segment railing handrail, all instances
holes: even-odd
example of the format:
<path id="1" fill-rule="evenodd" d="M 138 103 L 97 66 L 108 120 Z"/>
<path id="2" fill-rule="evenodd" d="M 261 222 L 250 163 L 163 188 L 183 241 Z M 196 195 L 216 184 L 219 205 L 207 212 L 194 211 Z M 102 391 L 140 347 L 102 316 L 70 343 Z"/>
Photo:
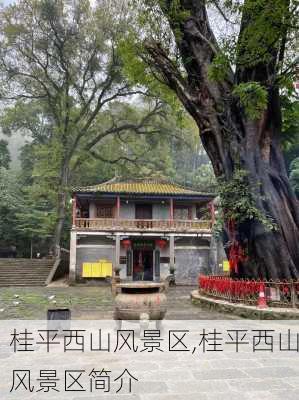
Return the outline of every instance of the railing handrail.
<path id="1" fill-rule="evenodd" d="M 227 276 L 199 275 L 199 290 L 202 294 L 218 298 L 224 299 L 231 302 L 241 302 L 249 304 L 256 304 L 258 299 L 261 288 L 265 293 L 266 299 L 274 306 L 287 306 L 295 308 L 298 308 L 299 304 L 299 280 L 295 281 L 272 281 L 248 279 L 237 279 Z"/>
<path id="2" fill-rule="evenodd" d="M 191 219 L 145 219 L 125 218 L 76 218 L 76 221 L 88 221 L 92 220 L 99 221 L 116 221 L 114 222 L 123 221 L 134 221 L 143 222 L 141 221 L 150 222 L 185 222 L 202 222 L 206 223 L 207 222 L 211 223 L 212 221 L 211 220 Z"/>
<path id="3" fill-rule="evenodd" d="M 177 230 L 188 231 L 201 230 L 210 232 L 212 227 L 212 220 L 203 220 L 191 219 L 187 220 L 167 219 L 141 219 L 107 218 L 75 218 L 75 227 L 85 229 L 99 229 L 116 230 L 120 229 L 135 230 L 150 230 L 159 229 L 169 231 Z"/>

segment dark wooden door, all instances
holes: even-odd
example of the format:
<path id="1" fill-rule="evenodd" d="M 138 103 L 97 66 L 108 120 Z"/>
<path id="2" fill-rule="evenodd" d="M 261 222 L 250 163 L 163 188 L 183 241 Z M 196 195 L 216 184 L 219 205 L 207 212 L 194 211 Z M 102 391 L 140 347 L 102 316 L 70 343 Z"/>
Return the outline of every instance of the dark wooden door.
<path id="1" fill-rule="evenodd" d="M 140 219 L 147 220 L 152 219 L 152 205 L 146 204 L 136 204 L 135 213 L 135 219 Z"/>
<path id="2" fill-rule="evenodd" d="M 133 253 L 133 280 L 141 280 L 152 281 L 153 279 L 153 251 L 151 250 L 134 250 Z"/>

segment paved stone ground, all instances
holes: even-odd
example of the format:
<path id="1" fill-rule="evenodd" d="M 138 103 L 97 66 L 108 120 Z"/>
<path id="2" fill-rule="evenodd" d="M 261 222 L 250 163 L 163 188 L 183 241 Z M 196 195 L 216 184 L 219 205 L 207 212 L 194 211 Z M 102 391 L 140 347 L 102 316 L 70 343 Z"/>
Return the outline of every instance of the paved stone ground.
<path id="1" fill-rule="evenodd" d="M 31 288 L 0 288 L 0 295 L 0 365 L 0 400 L 9 398 L 19 400 L 48 398 L 50 400 L 66 398 L 72 400 L 86 399 L 90 400 L 98 398 L 105 400 L 119 399 L 146 400 L 295 400 L 299 398 L 299 351 L 272 351 L 253 352 L 250 348 L 237 353 L 230 348 L 222 352 L 189 353 L 179 352 L 165 358 L 162 353 L 156 352 L 149 354 L 117 354 L 112 353 L 99 355 L 95 352 L 90 352 L 87 357 L 79 352 L 49 354 L 49 361 L 43 346 L 39 346 L 40 355 L 13 353 L 9 345 L 12 326 L 10 322 L 3 319 L 45 319 L 46 310 L 51 307 L 69 307 L 72 311 L 72 319 L 81 319 L 80 323 L 85 324 L 91 323 L 87 319 L 112 319 L 113 301 L 109 287 L 63 287 Z M 88 371 L 95 367 L 103 366 L 118 374 L 126 368 L 140 380 L 133 387 L 133 393 L 127 395 L 115 394 L 107 395 L 103 393 L 78 393 L 65 395 L 54 393 L 29 393 L 28 397 L 16 392 L 9 394 L 9 390 L 12 380 L 11 373 L 16 367 L 29 368 L 36 374 L 39 369 L 38 361 L 45 368 L 61 368 L 62 372 L 69 368 L 82 368 Z M 249 329 L 274 329 L 285 332 L 290 328 L 299 333 L 299 321 L 259 321 L 237 320 L 235 316 L 205 310 L 191 304 L 190 293 L 193 287 L 175 287 L 168 290 L 168 311 L 166 324 L 170 325 L 180 323 L 181 329 L 195 330 L 196 333 L 200 332 L 205 324 L 222 330 L 229 329 L 240 329 L 247 323 Z M 188 320 L 179 322 L 170 320 Z"/>
<path id="2" fill-rule="evenodd" d="M 275 351 L 271 352 L 267 351 L 253 352 L 250 346 L 243 349 L 238 353 L 230 346 L 221 352 L 204 352 L 195 353 L 179 352 L 171 353 L 167 352 L 140 353 L 127 350 L 118 352 L 100 353 L 87 351 L 83 354 L 77 351 L 64 353 L 63 348 L 52 350 L 48 355 L 44 346 L 39 346 L 36 353 L 14 352 L 8 345 L 9 334 L 13 326 L 5 326 L 6 320 L 0 324 L 0 355 L 1 359 L 0 368 L 0 399 L 7 399 L 24 400 L 31 399 L 40 400 L 44 398 L 52 400 L 59 398 L 61 400 L 97 399 L 110 400 L 114 399 L 155 400 L 295 400 L 299 398 L 299 352 L 280 352 L 275 346 Z M 38 377 L 39 369 L 54 368 L 63 380 L 57 384 L 62 392 L 37 393 L 36 390 L 32 393 L 15 392 L 8 394 L 12 383 L 12 371 L 17 368 L 30 369 L 33 377 Z M 181 320 L 179 324 L 173 320 L 164 322 L 171 328 L 188 329 L 196 335 L 201 332 L 203 326 L 210 328 L 215 327 L 223 332 L 227 329 L 240 329 L 246 327 L 250 329 L 277 329 L 277 332 L 285 332 L 287 328 L 298 329 L 298 325 L 288 326 L 288 322 L 250 321 L 201 321 L 201 328 L 195 320 L 187 322 Z M 111 380 L 111 395 L 102 392 L 90 393 L 88 373 L 94 367 L 111 371 L 112 377 L 118 376 L 126 367 L 132 375 L 138 378 L 138 382 L 133 382 L 131 394 L 115 394 L 118 385 Z M 85 378 L 86 393 L 63 393 L 63 381 L 64 373 L 66 369 L 87 371 Z M 85 329 L 89 332 L 88 321 L 80 321 L 81 325 L 75 329 Z M 32 326 L 28 326 L 30 333 L 35 330 Z M 199 342 L 191 341 L 193 345 Z M 35 378 L 35 388 L 38 383 Z M 95 324 L 96 320 L 89 323 Z M 124 386 L 124 392 L 128 391 Z"/>
<path id="3" fill-rule="evenodd" d="M 69 307 L 72 312 L 72 319 L 112 319 L 113 309 L 113 299 L 110 288 L 105 286 L 97 287 L 88 287 L 76 286 L 74 287 L 52 287 L 0 288 L 0 319 L 44 319 L 48 308 Z M 186 286 L 180 286 L 178 287 L 170 287 L 167 294 L 168 300 L 168 306 L 167 319 L 183 319 L 187 320 L 196 319 L 237 319 L 233 315 L 205 310 L 198 306 L 192 305 L 190 297 L 191 292 L 196 287 Z"/>

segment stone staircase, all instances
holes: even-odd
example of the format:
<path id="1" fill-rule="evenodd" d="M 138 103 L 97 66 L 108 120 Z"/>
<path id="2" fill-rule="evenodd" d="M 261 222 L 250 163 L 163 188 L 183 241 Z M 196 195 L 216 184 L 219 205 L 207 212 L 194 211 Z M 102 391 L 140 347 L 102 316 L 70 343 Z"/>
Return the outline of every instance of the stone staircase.
<path id="1" fill-rule="evenodd" d="M 45 286 L 45 282 L 54 263 L 54 259 L 27 259 L 17 258 L 13 259 L 5 258 L 0 258 L 0 287 L 11 286 Z"/>

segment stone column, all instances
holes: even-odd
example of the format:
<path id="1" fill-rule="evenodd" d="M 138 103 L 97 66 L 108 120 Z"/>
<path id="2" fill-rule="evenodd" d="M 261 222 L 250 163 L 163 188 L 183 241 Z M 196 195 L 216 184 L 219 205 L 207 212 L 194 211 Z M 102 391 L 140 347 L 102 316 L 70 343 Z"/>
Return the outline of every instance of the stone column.
<path id="1" fill-rule="evenodd" d="M 117 196 L 116 203 L 116 219 L 119 219 L 120 217 L 120 196 Z"/>
<path id="2" fill-rule="evenodd" d="M 209 269 L 206 273 L 211 273 L 216 275 L 221 274 L 222 274 L 223 270 L 222 268 L 222 264 L 224 260 L 227 260 L 226 254 L 224 249 L 221 237 L 217 237 L 213 234 L 210 241 L 209 260 Z"/>
<path id="3" fill-rule="evenodd" d="M 111 288 L 112 290 L 112 295 L 115 296 L 117 291 L 116 290 L 116 285 L 119 281 L 120 283 L 120 275 L 119 277 L 120 267 L 119 261 L 120 255 L 120 236 L 121 235 L 117 234 L 115 236 L 115 247 L 114 260 L 112 282 Z"/>
<path id="4" fill-rule="evenodd" d="M 77 241 L 77 233 L 75 230 L 71 230 L 70 239 L 70 256 L 69 275 L 69 279 L 70 283 L 75 283 L 76 281 L 76 261 Z"/>
<path id="5" fill-rule="evenodd" d="M 203 272 L 208 275 L 209 274 L 217 274 L 217 243 L 215 235 L 212 235 L 210 239 L 209 256 L 208 261 L 208 265 Z"/>
<path id="6" fill-rule="evenodd" d="M 174 240 L 174 235 L 170 235 L 169 239 L 169 243 L 170 259 L 170 271 L 174 271 L 175 265 L 175 257 Z"/>

